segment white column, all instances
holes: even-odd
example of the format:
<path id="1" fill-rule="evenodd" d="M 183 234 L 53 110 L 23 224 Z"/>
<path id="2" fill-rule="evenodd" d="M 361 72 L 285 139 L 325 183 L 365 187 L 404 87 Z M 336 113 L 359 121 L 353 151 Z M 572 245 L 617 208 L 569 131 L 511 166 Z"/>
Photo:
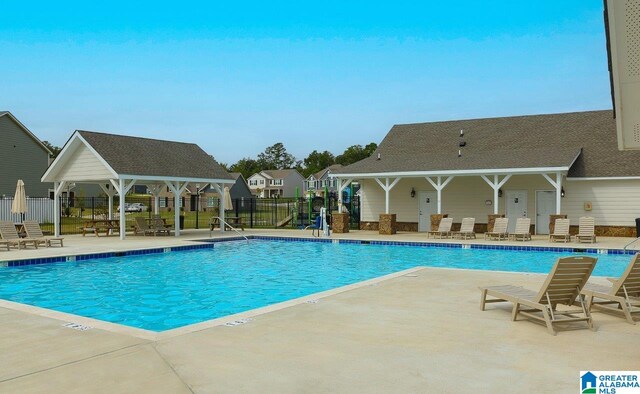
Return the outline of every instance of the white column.
<path id="1" fill-rule="evenodd" d="M 394 182 L 389 183 L 389 178 L 385 178 L 385 183 L 383 184 L 378 178 L 374 178 L 375 180 L 381 187 L 385 192 L 385 213 L 389 215 L 390 207 L 390 200 L 389 196 L 390 191 L 402 178 L 399 177 L 392 181 Z"/>
<path id="2" fill-rule="evenodd" d="M 220 196 L 221 196 L 219 205 L 220 209 L 219 216 L 220 214 L 220 232 L 223 233 L 225 232 L 225 213 L 226 207 L 225 203 L 224 188 L 223 184 L 219 185 L 220 192 Z"/>
<path id="3" fill-rule="evenodd" d="M 177 238 L 180 234 L 180 224 L 181 202 L 181 194 L 179 190 L 180 189 L 179 182 L 176 182 L 174 194 L 174 213 L 175 229 L 174 234 Z"/>
<path id="4" fill-rule="evenodd" d="M 441 204 L 442 196 L 442 191 L 455 176 L 449 176 L 443 183 L 442 176 L 437 176 L 436 181 L 434 181 L 429 177 L 425 177 L 430 184 L 436 189 L 437 193 L 437 213 L 440 214 L 442 213 L 442 202 Z"/>
<path id="5" fill-rule="evenodd" d="M 498 214 L 499 212 L 499 188 L 495 187 L 494 188 L 494 214 Z M 498 176 L 496 175 L 494 175 L 494 184 L 498 185 Z"/>
<path id="6" fill-rule="evenodd" d="M 501 181 L 498 174 L 493 176 L 493 181 L 489 180 L 487 176 L 481 174 L 482 179 L 491 186 L 494 192 L 494 196 L 493 203 L 494 207 L 493 211 L 495 215 L 499 213 L 499 191 L 502 186 L 509 180 L 512 175 L 508 173 Z"/>
<path id="7" fill-rule="evenodd" d="M 159 193 L 156 193 L 154 196 L 154 214 L 158 215 L 159 213 Z"/>
<path id="8" fill-rule="evenodd" d="M 338 209 L 339 213 L 343 213 L 343 202 L 342 200 L 343 190 L 354 180 L 350 179 L 345 179 L 343 183 L 343 179 L 337 178 L 338 184 L 338 202 L 339 204 Z M 353 198 L 353 196 L 350 197 Z"/>
<path id="9" fill-rule="evenodd" d="M 120 210 L 119 208 L 120 234 L 120 239 L 123 240 L 125 239 L 126 228 L 125 205 L 125 198 L 126 194 L 125 187 L 125 179 L 119 179 L 118 188 L 119 200 L 119 204 Z"/>
<path id="10" fill-rule="evenodd" d="M 109 194 L 108 197 L 108 219 L 113 219 L 113 194 Z"/>
<path id="11" fill-rule="evenodd" d="M 562 197 L 561 193 L 562 189 L 562 175 L 559 171 L 556 174 L 556 214 L 560 214 L 561 212 L 561 205 Z"/>
<path id="12" fill-rule="evenodd" d="M 54 182 L 54 233 L 55 237 L 59 237 L 60 235 L 60 207 L 58 190 L 60 189 L 60 183 L 58 182 Z"/>
<path id="13" fill-rule="evenodd" d="M 561 201 L 562 195 L 561 197 L 562 185 L 562 175 L 561 171 L 556 173 L 555 181 L 548 175 L 544 173 L 540 174 L 556 189 L 556 214 L 561 214 Z"/>

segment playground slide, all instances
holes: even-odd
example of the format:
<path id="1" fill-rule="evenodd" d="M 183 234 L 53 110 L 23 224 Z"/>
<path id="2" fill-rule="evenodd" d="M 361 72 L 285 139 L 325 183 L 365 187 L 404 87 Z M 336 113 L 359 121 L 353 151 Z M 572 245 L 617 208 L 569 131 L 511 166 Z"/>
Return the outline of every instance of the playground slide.
<path id="1" fill-rule="evenodd" d="M 278 222 L 276 226 L 279 227 L 283 227 L 290 223 L 293 218 L 293 214 L 288 215 L 290 216 L 285 217 L 282 221 Z"/>

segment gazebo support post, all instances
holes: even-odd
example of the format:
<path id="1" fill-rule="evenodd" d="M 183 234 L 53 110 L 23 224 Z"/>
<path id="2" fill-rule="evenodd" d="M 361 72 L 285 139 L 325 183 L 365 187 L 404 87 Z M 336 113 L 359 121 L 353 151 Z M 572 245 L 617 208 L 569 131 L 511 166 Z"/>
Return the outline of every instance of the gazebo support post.
<path id="1" fill-rule="evenodd" d="M 383 184 L 380 180 L 379 178 L 374 178 L 375 180 L 379 185 L 385 192 L 385 214 L 389 214 L 390 206 L 390 201 L 389 194 L 390 196 L 390 191 L 402 178 L 400 177 L 395 178 L 390 184 L 389 179 L 390 178 L 385 178 L 385 183 Z"/>
<path id="2" fill-rule="evenodd" d="M 60 194 L 66 185 L 67 181 L 62 181 L 60 182 L 54 182 L 54 233 L 55 237 L 59 237 L 61 235 L 60 226 L 60 218 L 61 214 L 60 209 Z"/>
<path id="3" fill-rule="evenodd" d="M 181 201 L 181 196 L 188 186 L 188 182 L 180 183 L 180 181 L 173 182 L 165 181 L 165 183 L 169 188 L 173 194 L 175 203 L 174 206 L 174 214 L 175 226 L 174 235 L 179 238 L 180 235 L 180 223 Z"/>
<path id="4" fill-rule="evenodd" d="M 226 207 L 225 206 L 224 189 L 222 185 L 217 183 L 211 183 L 210 185 L 214 188 L 220 197 L 219 200 L 219 213 L 218 213 L 220 220 L 220 232 L 224 234 L 225 228 L 225 211 Z"/>
<path id="5" fill-rule="evenodd" d="M 120 239 L 123 240 L 125 239 L 126 226 L 125 205 L 125 198 L 126 194 L 125 189 L 125 179 L 119 179 L 118 191 L 119 197 L 119 222 L 120 230 L 119 228 L 120 235 Z"/>
<path id="6" fill-rule="evenodd" d="M 114 190 L 107 187 L 108 185 L 100 183 L 99 186 L 108 197 L 108 219 L 113 219 L 113 198 L 115 193 Z"/>

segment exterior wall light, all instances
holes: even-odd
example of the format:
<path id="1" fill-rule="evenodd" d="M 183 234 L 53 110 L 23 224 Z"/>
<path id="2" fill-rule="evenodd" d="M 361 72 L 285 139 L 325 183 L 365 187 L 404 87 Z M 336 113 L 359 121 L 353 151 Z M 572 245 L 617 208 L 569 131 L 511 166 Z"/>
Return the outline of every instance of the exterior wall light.
<path id="1" fill-rule="evenodd" d="M 565 197 L 565 191 L 563 187 L 561 187 L 561 194 L 560 192 L 561 198 L 563 198 Z"/>
<path id="2" fill-rule="evenodd" d="M 416 194 L 415 190 L 412 186 L 411 193 L 410 191 L 411 198 L 414 198 Z"/>

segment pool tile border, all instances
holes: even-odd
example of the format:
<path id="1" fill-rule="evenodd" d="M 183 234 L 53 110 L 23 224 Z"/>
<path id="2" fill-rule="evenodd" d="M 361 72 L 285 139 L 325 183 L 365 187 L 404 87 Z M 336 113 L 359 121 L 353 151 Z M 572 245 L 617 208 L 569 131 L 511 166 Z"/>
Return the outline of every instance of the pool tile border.
<path id="1" fill-rule="evenodd" d="M 293 242 L 305 242 L 348 244 L 369 245 L 421 247 L 436 248 L 481 249 L 498 250 L 549 252 L 595 254 L 632 255 L 639 252 L 635 250 L 608 249 L 544 246 L 528 246 L 489 244 L 465 244 L 453 242 L 430 242 L 363 240 L 324 238 L 288 237 L 261 235 L 249 235 L 245 237 L 237 237 L 215 238 L 191 240 L 199 244 L 133 250 L 83 254 L 40 258 L 22 259 L 18 260 L 0 261 L 0 267 L 13 267 L 98 259 L 138 255 L 142 255 L 214 248 L 215 244 L 237 241 L 243 241 L 247 239 Z"/>

